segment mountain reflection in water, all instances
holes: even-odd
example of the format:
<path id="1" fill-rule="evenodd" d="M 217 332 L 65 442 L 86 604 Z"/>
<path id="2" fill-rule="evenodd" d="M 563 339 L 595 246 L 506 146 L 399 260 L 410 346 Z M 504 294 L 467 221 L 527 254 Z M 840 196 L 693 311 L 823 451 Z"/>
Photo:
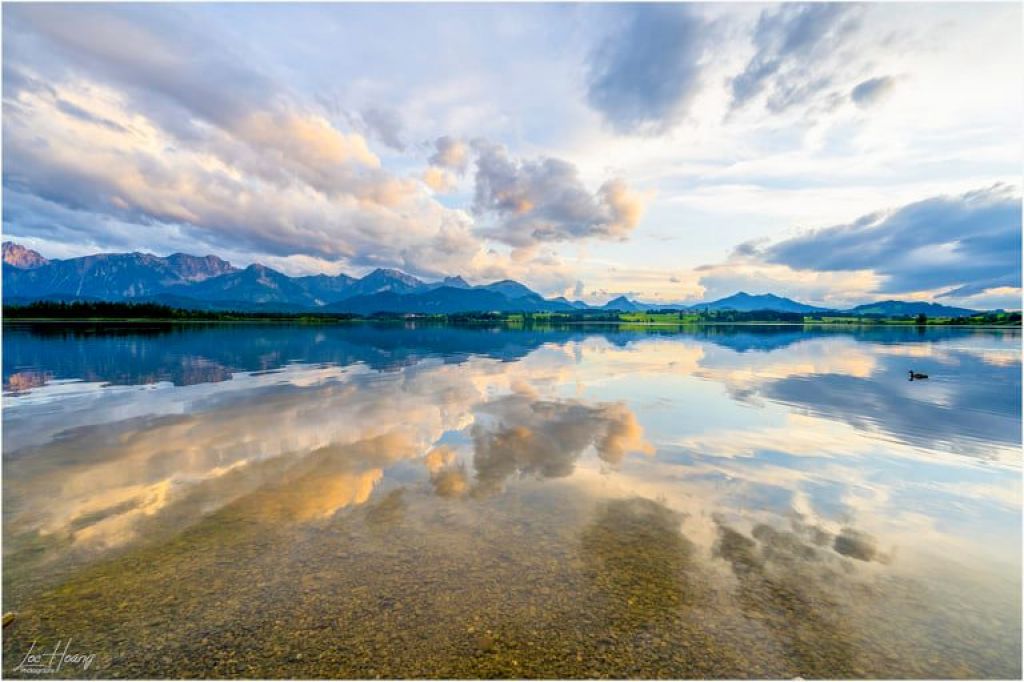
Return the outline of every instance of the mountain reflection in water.
<path id="1" fill-rule="evenodd" d="M 584 328 L 522 331 L 442 327 L 209 325 L 119 329 L 9 325 L 4 333 L 4 610 L 19 612 L 4 638 L 5 661 L 20 661 L 28 643 L 73 637 L 77 646 L 97 653 L 92 676 L 338 677 L 1004 677 L 1020 675 L 1020 334 L 952 329 L 816 331 L 790 327 L 711 327 L 680 333 Z M 931 375 L 928 382 L 907 382 L 908 366 Z"/>

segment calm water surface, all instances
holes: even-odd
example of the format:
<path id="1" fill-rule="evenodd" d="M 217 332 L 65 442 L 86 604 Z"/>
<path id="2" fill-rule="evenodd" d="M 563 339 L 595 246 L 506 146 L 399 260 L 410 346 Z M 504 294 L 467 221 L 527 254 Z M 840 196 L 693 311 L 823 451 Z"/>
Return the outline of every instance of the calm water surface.
<path id="1" fill-rule="evenodd" d="M 1020 332 L 952 329 L 808 330 L 791 327 L 715 327 L 677 333 L 588 329 L 532 331 L 354 326 L 57 327 L 5 325 L 3 343 L 3 609 L 18 614 L 3 636 L 3 674 L 11 676 L 33 642 L 97 656 L 88 670 L 69 665 L 55 676 L 144 677 L 1021 677 L 1021 343 Z M 908 381 L 908 369 L 930 374 L 927 381 Z"/>

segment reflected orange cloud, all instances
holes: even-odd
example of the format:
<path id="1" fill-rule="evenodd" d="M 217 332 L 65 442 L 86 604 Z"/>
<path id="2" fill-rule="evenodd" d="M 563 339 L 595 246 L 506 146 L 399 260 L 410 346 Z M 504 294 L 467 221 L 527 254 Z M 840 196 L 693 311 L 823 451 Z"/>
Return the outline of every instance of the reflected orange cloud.
<path id="1" fill-rule="evenodd" d="M 56 403 L 72 412 L 52 423 L 53 433 L 39 432 L 22 450 L 33 454 L 15 458 L 8 467 L 5 492 L 17 499 L 7 530 L 63 538 L 81 548 L 105 548 L 139 540 L 142 527 L 163 517 L 193 518 L 201 512 L 181 512 L 181 506 L 198 494 L 202 498 L 201 513 L 209 513 L 257 494 L 264 496 L 258 517 L 302 521 L 326 518 L 340 509 L 365 503 L 392 463 L 423 457 L 437 494 L 456 497 L 468 492 L 471 478 L 449 447 L 432 447 L 442 433 L 472 428 L 480 404 L 485 411 L 514 385 L 521 393 L 520 400 L 544 403 L 540 396 L 565 378 L 573 356 L 553 347 L 514 364 L 479 358 L 457 365 L 424 363 L 387 374 L 329 368 L 297 367 L 268 375 L 237 375 L 228 381 L 140 393 L 137 389 L 100 390 Z M 619 405 L 591 408 L 580 405 L 571 408 L 591 422 L 588 440 L 609 462 L 619 461 L 629 450 L 649 451 L 634 416 Z M 550 417 L 569 425 L 557 403 L 550 403 Z M 87 415 L 91 417 L 68 438 L 60 433 Z M 136 418 L 121 404 L 126 400 L 142 409 Z"/>
<path id="2" fill-rule="evenodd" d="M 622 403 L 598 403 L 593 405 L 574 400 L 538 400 L 528 394 L 510 394 L 477 407 L 477 419 L 471 430 L 473 441 L 473 463 L 476 474 L 475 494 L 488 494 L 500 490 L 506 480 L 514 476 L 534 475 L 543 478 L 565 477 L 573 473 L 576 463 L 587 448 L 593 447 L 599 459 L 610 465 L 618 465 L 629 452 L 653 454 L 654 447 L 644 439 L 643 431 L 632 412 Z"/>
<path id="3" fill-rule="evenodd" d="M 11 374 L 4 386 L 4 391 L 15 392 L 21 392 L 42 386 L 51 378 L 48 374 L 32 371 L 21 371 Z"/>

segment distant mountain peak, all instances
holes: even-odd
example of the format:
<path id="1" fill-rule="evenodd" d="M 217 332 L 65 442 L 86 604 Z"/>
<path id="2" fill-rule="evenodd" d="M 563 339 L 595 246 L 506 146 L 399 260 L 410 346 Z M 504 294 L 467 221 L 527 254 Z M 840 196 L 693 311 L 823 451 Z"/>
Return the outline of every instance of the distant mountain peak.
<path id="1" fill-rule="evenodd" d="M 637 311 L 643 308 L 623 294 L 608 301 L 602 308 L 609 310 L 632 311 Z"/>
<path id="2" fill-rule="evenodd" d="M 326 281 L 349 282 L 357 281 L 356 279 L 344 273 L 340 273 L 336 275 L 329 275 L 325 273 L 320 273 L 312 275 L 305 275 L 298 278 L 300 279 L 309 280 Z"/>
<path id="3" fill-rule="evenodd" d="M 50 261 L 37 252 L 21 245 L 10 241 L 3 241 L 2 246 L 3 262 L 19 269 L 33 269 L 47 265 Z"/>
<path id="4" fill-rule="evenodd" d="M 740 291 L 730 296 L 712 301 L 700 303 L 690 307 L 694 309 L 731 310 L 748 312 L 758 310 L 773 310 L 781 312 L 818 312 L 824 309 L 809 305 L 787 298 L 768 293 L 753 295 L 744 291 Z"/>
<path id="5" fill-rule="evenodd" d="M 197 256 L 180 252 L 177 252 L 166 257 L 166 260 L 173 262 L 201 262 L 221 267 L 234 268 L 231 263 L 215 255 L 210 254 L 203 256 Z"/>
<path id="6" fill-rule="evenodd" d="M 766 300 L 792 300 L 769 292 L 754 294 L 744 291 L 739 291 L 728 297 L 728 299 L 743 299 Z"/>
<path id="7" fill-rule="evenodd" d="M 530 296 L 539 296 L 538 294 L 526 286 L 516 281 L 509 279 L 504 279 L 477 287 L 499 293 L 509 298 L 515 299 Z"/>
<path id="8" fill-rule="evenodd" d="M 405 281 L 419 281 L 417 278 L 400 270 L 392 268 L 377 268 L 367 275 L 366 278 L 373 277 L 384 277 L 402 280 Z"/>
<path id="9" fill-rule="evenodd" d="M 164 259 L 183 280 L 189 282 L 196 282 L 236 271 L 238 270 L 231 263 L 214 255 L 196 256 L 183 253 L 175 253 Z"/>
<path id="10" fill-rule="evenodd" d="M 215 255 L 200 256 L 178 253 L 163 257 L 148 253 L 100 253 L 74 258 L 49 260 L 22 245 L 3 241 L 3 292 L 6 300 L 160 300 L 184 307 L 273 310 L 325 310 L 357 312 L 407 312 L 430 313 L 498 311 L 571 311 L 579 309 L 632 312 L 655 309 L 678 309 L 749 312 L 770 310 L 778 312 L 816 314 L 827 310 L 769 293 L 753 294 L 741 290 L 728 297 L 695 305 L 642 302 L 620 294 L 599 307 L 561 297 L 546 299 L 521 283 L 508 278 L 475 287 L 456 274 L 428 284 L 397 269 L 379 268 L 359 279 L 344 274 L 292 277 L 257 262 L 241 270 Z M 855 315 L 960 317 L 977 311 L 922 301 L 885 300 L 854 307 L 846 311 Z"/>
<path id="11" fill-rule="evenodd" d="M 460 288 L 468 288 L 471 286 L 460 276 L 456 275 L 443 278 L 441 284 L 451 287 Z"/>

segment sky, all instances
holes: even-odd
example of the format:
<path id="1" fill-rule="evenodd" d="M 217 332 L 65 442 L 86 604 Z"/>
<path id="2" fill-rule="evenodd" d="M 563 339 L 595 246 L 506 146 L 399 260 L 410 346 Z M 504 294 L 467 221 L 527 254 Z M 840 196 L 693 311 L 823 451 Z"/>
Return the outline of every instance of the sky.
<path id="1" fill-rule="evenodd" d="M 363 274 L 377 267 L 397 268 L 428 280 L 460 274 L 472 283 L 514 278 L 545 294 L 600 303 L 620 294 L 651 302 L 699 302 L 743 291 L 778 294 L 833 308 L 894 297 L 979 307 L 1021 308 L 1021 213 L 1024 101 L 1021 4 L 982 4 L 91 4 L 6 4 L 3 8 L 3 236 L 57 259 L 104 251 L 214 253 L 240 266 L 260 262 L 290 274 Z"/>

